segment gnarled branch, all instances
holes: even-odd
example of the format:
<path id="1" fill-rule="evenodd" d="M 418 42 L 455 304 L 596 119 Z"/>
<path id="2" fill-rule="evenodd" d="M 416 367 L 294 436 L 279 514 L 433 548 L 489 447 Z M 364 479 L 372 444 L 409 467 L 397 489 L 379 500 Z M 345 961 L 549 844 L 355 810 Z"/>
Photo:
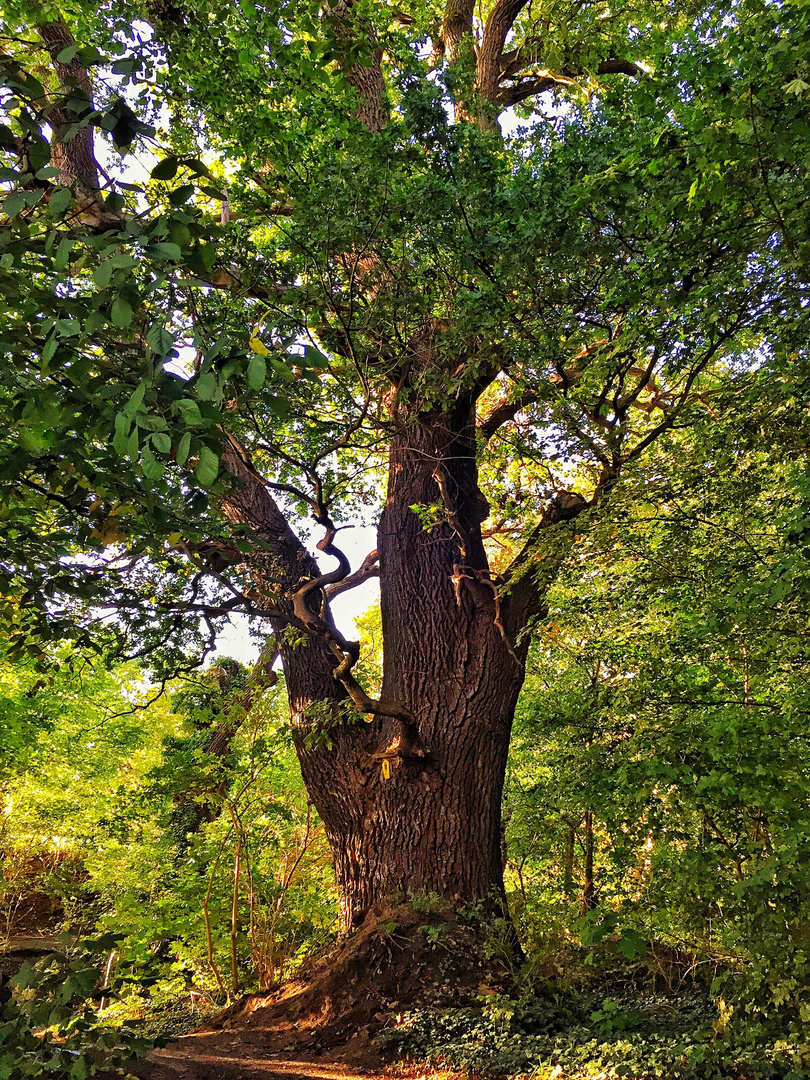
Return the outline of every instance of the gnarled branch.
<path id="1" fill-rule="evenodd" d="M 536 402 L 538 398 L 537 390 L 525 390 L 515 399 L 502 402 L 495 406 L 487 417 L 479 423 L 477 430 L 484 442 L 488 442 L 500 427 L 511 420 L 525 407 Z"/>
<path id="2" fill-rule="evenodd" d="M 364 559 L 360 567 L 341 581 L 326 586 L 324 590 L 328 600 L 357 586 L 374 577 L 379 577 L 380 572 L 379 565 L 379 555 L 377 549 L 373 549 Z"/>

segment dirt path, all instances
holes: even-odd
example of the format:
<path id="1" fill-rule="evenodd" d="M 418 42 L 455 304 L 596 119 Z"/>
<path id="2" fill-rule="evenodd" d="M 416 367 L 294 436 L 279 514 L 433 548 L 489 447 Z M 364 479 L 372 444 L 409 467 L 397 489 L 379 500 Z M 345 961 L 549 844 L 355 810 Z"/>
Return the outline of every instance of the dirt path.
<path id="1" fill-rule="evenodd" d="M 423 1065 L 393 1065 L 381 1035 L 399 1013 L 415 1007 L 467 1005 L 476 1000 L 482 987 L 500 989 L 505 972 L 482 957 L 476 965 L 468 962 L 468 950 L 476 948 L 476 939 L 465 923 L 455 927 L 452 951 L 443 941 L 440 949 L 424 931 L 424 919 L 432 917 L 402 904 L 389 906 L 383 914 L 397 927 L 396 935 L 380 930 L 382 913 L 371 912 L 363 926 L 328 955 L 306 962 L 291 979 L 275 990 L 246 996 L 161 1050 L 154 1051 L 132 1071 L 144 1080 L 397 1080 L 457 1080 L 458 1074 L 430 1069 Z"/>
<path id="2" fill-rule="evenodd" d="M 246 1055 L 244 1047 L 222 1045 L 217 1053 L 208 1048 L 202 1053 L 188 1051 L 182 1041 L 150 1055 L 149 1073 L 140 1074 L 152 1080 L 374 1080 L 374 1074 L 356 1072 L 346 1065 L 300 1061 L 258 1053 Z"/>
<path id="3" fill-rule="evenodd" d="M 221 1037 L 212 1045 L 211 1035 L 206 1035 L 202 1044 L 198 1041 L 201 1037 L 191 1034 L 163 1049 L 151 1052 L 147 1061 L 139 1064 L 136 1074 L 144 1080 L 459 1080 L 457 1074 L 442 1070 L 433 1070 L 423 1066 L 394 1066 L 383 1073 L 356 1068 L 346 1063 L 297 1059 L 247 1046 L 241 1038 Z"/>
<path id="4" fill-rule="evenodd" d="M 388 1067 L 384 1070 L 358 1067 L 350 1062 L 329 1061 L 325 1058 L 309 1059 L 288 1050 L 273 1051 L 261 1044 L 262 1038 L 251 1039 L 251 1034 L 243 1032 L 203 1032 L 186 1035 L 162 1049 L 151 1052 L 146 1060 L 139 1063 L 132 1071 L 143 1080 L 460 1080 L 458 1074 L 444 1070 L 434 1070 L 422 1065 L 417 1066 L 402 1064 Z"/>

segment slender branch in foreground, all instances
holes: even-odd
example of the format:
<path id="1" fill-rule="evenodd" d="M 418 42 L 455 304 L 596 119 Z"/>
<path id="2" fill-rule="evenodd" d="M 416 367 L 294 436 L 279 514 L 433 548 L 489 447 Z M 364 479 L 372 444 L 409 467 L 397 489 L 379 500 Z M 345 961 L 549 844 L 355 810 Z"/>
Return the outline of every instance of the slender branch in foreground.
<path id="1" fill-rule="evenodd" d="M 337 559 L 338 567 L 329 573 L 308 581 L 292 595 L 295 617 L 305 625 L 310 634 L 323 637 L 338 662 L 333 674 L 344 686 L 351 701 L 361 713 L 391 717 L 399 721 L 401 726 L 401 737 L 385 752 L 402 756 L 425 757 L 426 752 L 421 740 L 415 715 L 400 702 L 370 698 L 351 671 L 359 658 L 359 642 L 349 641 L 309 607 L 308 599 L 314 591 L 320 591 L 323 595 L 327 586 L 337 586 L 350 577 L 350 564 L 343 551 L 335 545 L 334 540 L 337 530 L 325 508 L 321 507 L 316 519 L 326 528 L 326 533 L 316 546 L 321 551 Z"/>

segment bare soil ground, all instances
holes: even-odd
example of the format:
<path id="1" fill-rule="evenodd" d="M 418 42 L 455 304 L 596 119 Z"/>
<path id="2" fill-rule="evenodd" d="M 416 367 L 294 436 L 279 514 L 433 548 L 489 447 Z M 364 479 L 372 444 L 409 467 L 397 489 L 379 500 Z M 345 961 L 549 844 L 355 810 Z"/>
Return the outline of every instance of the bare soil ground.
<path id="1" fill-rule="evenodd" d="M 235 1040 L 230 1047 L 225 1041 L 218 1047 L 207 1045 L 204 1053 L 190 1049 L 183 1043 L 194 1036 L 187 1036 L 171 1049 L 154 1052 L 150 1057 L 151 1071 L 147 1074 L 151 1080 L 457 1080 L 458 1075 L 449 1071 L 431 1069 L 424 1066 L 398 1065 L 387 1067 L 385 1071 L 361 1069 L 344 1063 L 325 1061 L 310 1061 L 258 1053 L 246 1054 L 246 1048 Z"/>

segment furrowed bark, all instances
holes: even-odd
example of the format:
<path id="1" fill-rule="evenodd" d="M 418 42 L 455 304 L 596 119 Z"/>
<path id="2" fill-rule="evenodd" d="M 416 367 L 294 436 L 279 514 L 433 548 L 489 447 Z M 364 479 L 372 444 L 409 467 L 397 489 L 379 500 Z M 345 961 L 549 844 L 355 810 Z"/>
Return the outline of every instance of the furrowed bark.
<path id="1" fill-rule="evenodd" d="M 488 18 L 478 59 L 478 89 L 484 101 L 490 103 L 496 102 L 502 67 L 501 59 L 507 36 L 521 10 L 525 7 L 528 0 L 497 0 Z"/>
<path id="2" fill-rule="evenodd" d="M 79 120 L 82 108 L 77 113 L 63 105 L 50 111 L 49 119 L 53 132 L 51 147 L 51 162 L 59 171 L 59 184 L 72 190 L 78 201 L 83 221 L 88 225 L 104 228 L 120 226 L 123 218 L 104 207 L 94 144 L 94 129 L 90 123 L 69 135 L 68 128 Z M 93 109 L 92 85 L 87 68 L 75 57 L 66 63 L 58 61 L 59 54 L 76 43 L 64 19 L 60 17 L 37 25 L 37 31 L 49 55 L 58 81 L 59 96 L 72 98 L 87 111 Z"/>
<path id="3" fill-rule="evenodd" d="M 394 406 L 397 429 L 390 448 L 388 491 L 378 537 L 385 656 L 381 702 L 366 701 L 373 718 L 367 725 L 341 711 L 347 692 L 335 676 L 340 650 L 326 632 L 333 624 L 321 587 L 333 574 L 324 575 L 290 528 L 263 481 L 237 443 L 230 440 L 223 460 L 237 484 L 222 506 L 229 519 L 249 525 L 257 543 L 249 568 L 274 610 L 283 609 L 305 621 L 304 599 L 311 607 L 314 635 L 295 647 L 286 639 L 280 619 L 273 621 L 283 658 L 296 743 L 305 784 L 322 818 L 333 853 L 347 929 L 361 920 L 369 909 L 391 894 L 438 893 L 455 902 L 502 897 L 501 800 L 513 713 L 523 681 L 527 642 L 508 638 L 520 620 L 501 618 L 501 599 L 490 575 L 480 529 L 489 510 L 477 484 L 475 402 L 471 395 L 446 410 L 411 416 Z M 313 726 L 306 715 L 314 705 L 328 723 L 331 747 L 306 743 Z M 586 500 L 571 496 L 552 505 L 544 519 L 547 525 L 579 512 Z M 530 579 L 537 603 L 521 596 L 521 619 L 537 607 L 549 582 Z M 427 528 L 412 507 L 441 505 L 439 520 Z M 408 717 L 415 722 L 418 745 L 408 738 Z M 515 587 L 526 594 L 528 574 Z M 348 680 L 349 695 L 361 706 Z"/>
<path id="4" fill-rule="evenodd" d="M 440 53 L 443 53 L 449 63 L 453 64 L 465 57 L 474 57 L 474 48 L 475 42 L 472 23 L 474 11 L 474 0 L 450 0 L 445 9 L 441 35 Z"/>
<path id="5" fill-rule="evenodd" d="M 331 24 L 338 39 L 350 47 L 358 40 L 363 40 L 367 48 L 367 54 L 362 60 L 351 63 L 344 60 L 342 67 L 347 80 L 356 92 L 358 101 L 355 111 L 356 118 L 373 134 L 381 132 L 387 125 L 389 118 L 382 67 L 383 50 L 377 43 L 373 26 L 366 19 L 359 17 L 354 9 L 354 0 L 339 0 L 327 8 L 325 16 Z"/>
<path id="6" fill-rule="evenodd" d="M 383 696 L 402 700 L 418 718 L 420 731 L 431 758 L 426 762 L 401 760 L 388 781 L 381 781 L 377 806 L 370 816 L 355 892 L 362 907 L 384 892 L 427 890 L 460 901 L 502 894 L 500 802 L 512 717 L 523 676 L 496 624 L 496 604 L 492 589 L 484 583 L 488 570 L 479 525 L 486 511 L 477 483 L 473 403 L 467 400 L 452 411 L 434 414 L 403 425 L 390 450 L 388 495 L 378 534 L 385 648 Z M 445 520 L 426 530 L 411 505 L 436 503 L 440 477 L 450 504 Z M 385 737 L 387 721 L 378 728 Z"/>

